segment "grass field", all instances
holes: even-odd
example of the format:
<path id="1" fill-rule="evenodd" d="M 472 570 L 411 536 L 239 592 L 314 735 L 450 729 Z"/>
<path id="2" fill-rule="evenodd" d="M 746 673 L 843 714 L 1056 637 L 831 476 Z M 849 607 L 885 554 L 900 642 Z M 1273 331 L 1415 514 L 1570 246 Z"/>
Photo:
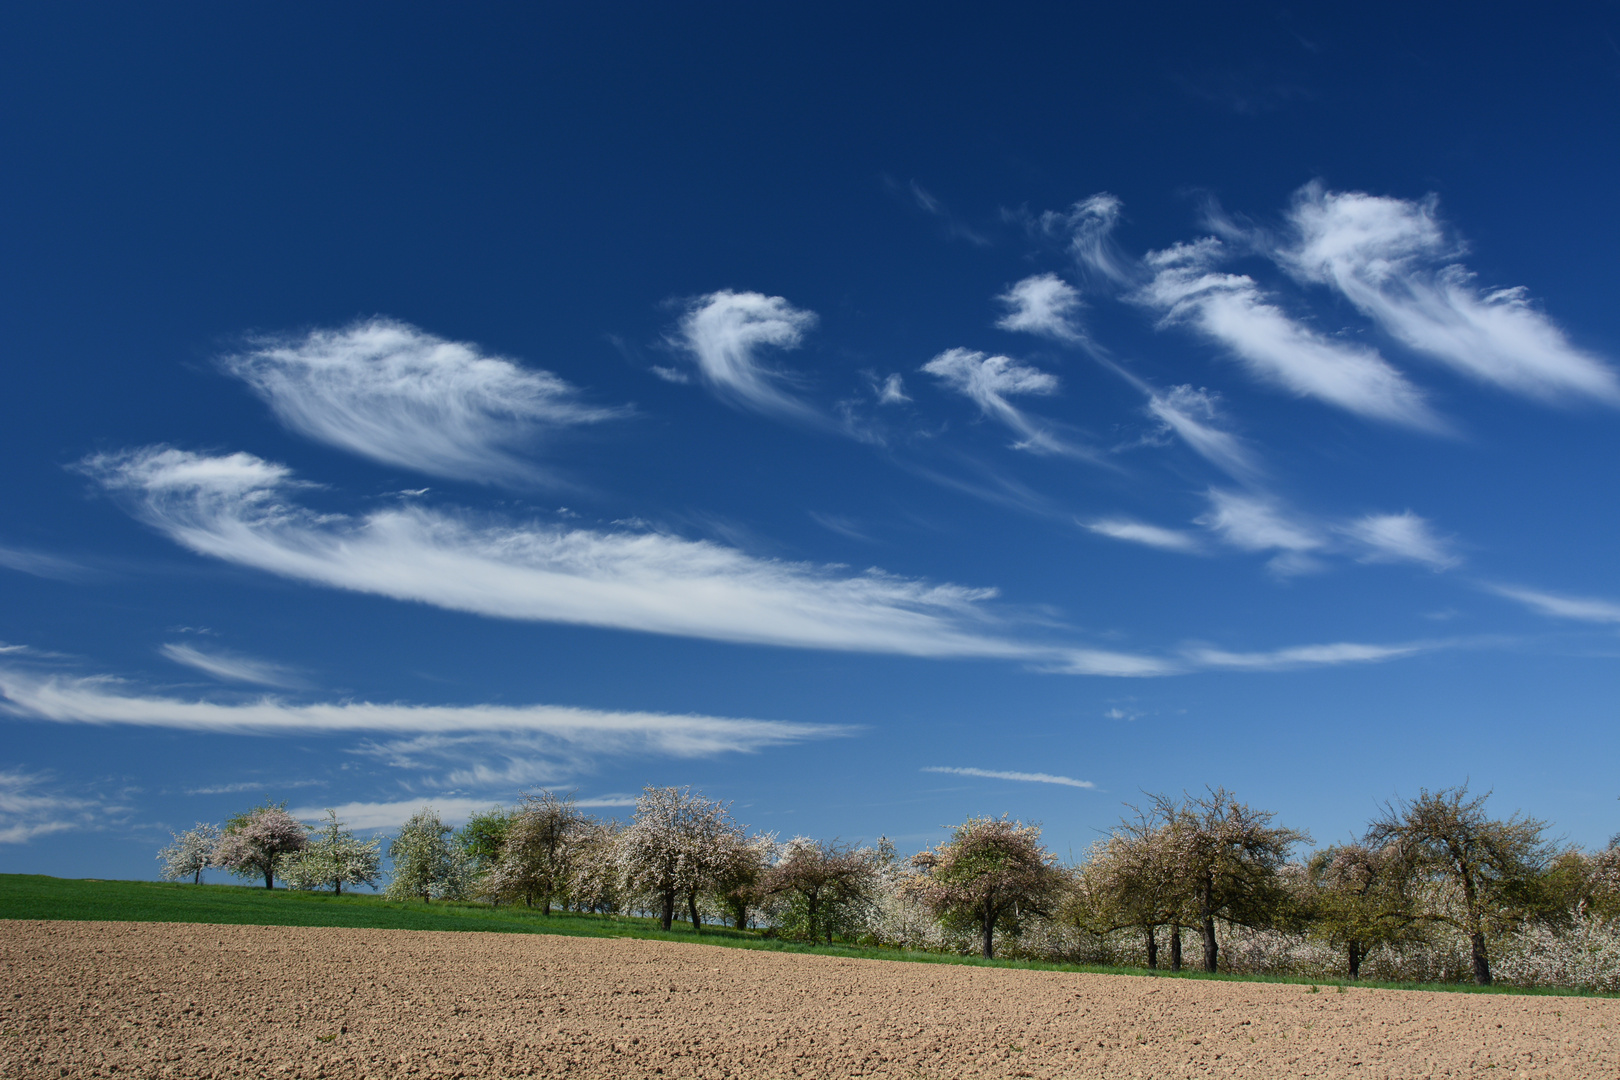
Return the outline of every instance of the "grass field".
<path id="1" fill-rule="evenodd" d="M 769 939 L 756 932 L 707 926 L 701 934 L 686 930 L 661 931 L 655 920 L 636 917 L 555 913 L 547 917 L 535 909 L 441 902 L 432 903 L 392 901 L 371 893 L 337 895 L 246 886 L 60 878 L 38 875 L 0 874 L 0 919 L 160 922 L 554 934 L 581 937 L 628 937 L 777 951 L 914 962 L 960 964 L 1022 969 L 1300 984 L 1335 989 L 1342 985 L 1396 989 L 1442 990 L 1459 992 L 1610 996 L 1569 989 L 1369 982 L 1343 984 L 1305 978 L 1162 971 L 1016 960 L 995 960 L 909 950 L 838 945 L 814 946 Z"/>

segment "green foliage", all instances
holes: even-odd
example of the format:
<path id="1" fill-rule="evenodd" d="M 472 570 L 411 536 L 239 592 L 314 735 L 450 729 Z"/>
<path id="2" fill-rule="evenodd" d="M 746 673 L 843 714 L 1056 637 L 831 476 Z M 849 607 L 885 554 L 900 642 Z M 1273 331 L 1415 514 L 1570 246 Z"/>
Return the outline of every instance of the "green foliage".
<path id="1" fill-rule="evenodd" d="M 1523 920 L 1549 910 L 1548 872 L 1557 851 L 1545 837 L 1546 823 L 1519 813 L 1507 819 L 1491 818 L 1484 807 L 1491 793 L 1471 798 L 1465 785 L 1432 792 L 1423 789 L 1416 798 L 1386 807 L 1384 815 L 1370 828 L 1366 842 L 1377 847 L 1396 847 L 1417 873 L 1436 885 L 1422 913 L 1425 918 L 1455 926 L 1470 937 L 1474 978 L 1481 986 L 1491 983 L 1487 938 Z"/>
<path id="2" fill-rule="evenodd" d="M 473 873 L 480 876 L 488 872 L 500 858 L 514 814 L 497 805 L 486 811 L 473 815 L 455 835 L 455 839 L 468 859 Z"/>

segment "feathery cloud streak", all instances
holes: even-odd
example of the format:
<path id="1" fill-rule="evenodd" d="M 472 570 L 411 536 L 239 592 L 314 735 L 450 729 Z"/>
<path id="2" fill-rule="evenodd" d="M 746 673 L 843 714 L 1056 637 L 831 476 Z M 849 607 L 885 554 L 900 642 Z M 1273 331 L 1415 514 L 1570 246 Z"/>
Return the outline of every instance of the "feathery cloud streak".
<path id="1" fill-rule="evenodd" d="M 1054 784 L 1085 789 L 1092 789 L 1096 787 L 1095 783 L 1063 776 L 1043 773 L 989 770 L 967 767 L 936 767 L 923 767 L 920 771 L 925 772 L 1014 781 Z"/>
<path id="2" fill-rule="evenodd" d="M 1013 447 L 1036 453 L 1061 454 L 1095 461 L 1095 455 L 1060 438 L 1007 400 L 1010 395 L 1054 395 L 1059 385 L 1057 377 L 1004 356 L 988 356 L 984 353 L 962 348 L 953 348 L 938 355 L 922 367 L 922 371 L 936 376 L 949 387 L 973 401 L 985 415 L 1002 423 L 1022 437 Z"/>
<path id="3" fill-rule="evenodd" d="M 764 345 L 786 350 L 797 348 L 818 319 L 814 313 L 794 307 L 785 298 L 758 293 L 721 290 L 694 300 L 678 324 L 675 343 L 687 351 L 695 362 L 700 378 L 716 395 L 736 407 L 816 423 L 827 422 L 818 411 L 782 387 L 791 377 L 763 365 L 756 354 Z"/>
<path id="4" fill-rule="evenodd" d="M 1277 671 L 1320 666 L 1335 666 L 1352 663 L 1380 662 L 1414 655 L 1440 647 L 1434 643 L 1412 643 L 1397 645 L 1374 645 L 1358 643 L 1335 643 L 1323 645 L 1301 646 L 1268 651 L 1239 653 L 1210 648 L 1191 648 L 1185 653 L 1189 661 L 1205 668 L 1250 671 Z"/>
<path id="5" fill-rule="evenodd" d="M 1236 479 L 1251 482 L 1263 472 L 1261 465 L 1249 448 L 1236 436 L 1222 428 L 1216 394 L 1182 384 L 1166 392 L 1149 392 L 1148 413 L 1179 437 L 1195 452 Z"/>
<path id="6" fill-rule="evenodd" d="M 1409 561 L 1427 565 L 1437 570 L 1448 569 L 1461 561 L 1448 550 L 1447 542 L 1435 535 L 1427 520 L 1409 511 L 1398 514 L 1370 514 L 1341 527 L 1344 533 L 1365 547 L 1364 562 Z"/>
<path id="7" fill-rule="evenodd" d="M 166 643 L 159 649 L 163 656 L 175 662 L 197 669 L 221 680 L 247 683 L 280 688 L 298 688 L 307 685 L 296 673 L 281 665 L 238 655 L 201 649 L 184 643 Z"/>
<path id="8" fill-rule="evenodd" d="M 1487 585 L 1488 590 L 1506 598 L 1514 600 L 1543 615 L 1596 623 L 1620 623 L 1620 603 L 1598 598 L 1568 596 L 1508 585 Z"/>
<path id="9" fill-rule="evenodd" d="M 1131 284 L 1136 279 L 1137 269 L 1132 260 L 1120 253 L 1110 237 L 1122 214 L 1123 202 L 1105 191 L 1076 202 L 1068 212 L 1047 211 L 1037 220 L 1040 230 L 1050 235 L 1063 235 L 1068 238 L 1069 252 L 1083 272 L 1098 285 L 1118 286 Z"/>
<path id="10" fill-rule="evenodd" d="M 1210 510 L 1196 520 L 1229 545 L 1250 552 L 1278 551 L 1269 564 L 1274 572 L 1284 575 L 1309 572 L 1319 568 L 1312 554 L 1326 548 L 1327 540 L 1311 524 L 1293 517 L 1273 498 L 1214 489 L 1209 492 Z"/>
<path id="11" fill-rule="evenodd" d="M 0 706 L 14 715 L 51 722 L 167 728 L 237 734 L 269 734 L 281 732 L 443 734 L 505 732 L 542 737 L 556 745 L 581 753 L 657 753 L 680 757 L 700 757 L 735 751 L 748 752 L 768 747 L 850 734 L 849 727 L 707 716 L 605 711 L 557 706 L 439 706 L 353 702 L 297 704 L 268 697 L 246 703 L 226 703 L 124 692 L 119 681 L 105 677 L 42 676 L 16 667 L 0 666 Z"/>
<path id="12" fill-rule="evenodd" d="M 996 636 L 983 604 L 996 590 L 923 582 L 872 572 L 855 575 L 808 565 L 756 558 L 724 545 L 647 532 L 606 532 L 533 524 L 479 521 L 422 506 L 388 507 L 357 518 L 315 514 L 287 498 L 296 483 L 287 469 L 245 453 L 209 457 L 169 448 L 151 448 L 89 459 L 82 467 L 105 487 L 128 498 L 135 514 L 176 542 L 197 553 L 309 582 L 501 618 L 569 623 L 747 643 L 927 656 L 1029 657 L 1049 651 Z"/>
<path id="13" fill-rule="evenodd" d="M 1278 262 L 1301 279 L 1331 285 L 1395 339 L 1472 377 L 1547 402 L 1586 397 L 1612 405 L 1620 404 L 1620 382 L 1607 364 L 1572 345 L 1560 328 L 1530 305 L 1523 287 L 1481 293 L 1469 271 L 1455 260 L 1461 247 L 1447 239 L 1437 218 L 1435 197 L 1418 202 L 1355 192 L 1329 192 L 1315 182 L 1298 191 L 1287 219 L 1293 231 L 1292 242 L 1271 252 Z"/>
<path id="14" fill-rule="evenodd" d="M 474 345 L 444 340 L 400 321 L 376 318 L 338 330 L 317 330 L 303 337 L 259 340 L 250 351 L 221 359 L 224 369 L 246 381 L 285 425 L 305 436 L 376 461 L 438 476 L 482 482 L 529 483 L 545 477 L 537 465 L 517 453 L 541 436 L 560 428 L 600 422 L 624 415 L 626 410 L 583 405 L 575 389 L 555 375 L 481 353 Z"/>
<path id="15" fill-rule="evenodd" d="M 37 837 L 68 830 L 94 828 L 109 812 L 120 809 L 100 800 L 67 795 L 49 789 L 47 776 L 27 772 L 21 768 L 0 769 L 0 844 L 21 844 Z"/>
<path id="16" fill-rule="evenodd" d="M 1181 553 L 1196 553 L 1202 550 L 1202 546 L 1196 537 L 1186 532 L 1121 518 L 1113 518 L 1081 523 L 1090 531 L 1118 540 Z"/>
<path id="17" fill-rule="evenodd" d="M 1293 320 L 1265 297 L 1251 277 L 1214 271 L 1213 267 L 1224 254 L 1220 240 L 1210 238 L 1148 254 L 1145 261 L 1155 276 L 1129 298 L 1162 312 L 1164 324 L 1185 324 L 1231 351 L 1256 378 L 1302 397 L 1311 397 L 1370 419 L 1430 431 L 1443 431 L 1446 425 L 1427 405 L 1421 392 L 1373 349 L 1336 342 Z"/>

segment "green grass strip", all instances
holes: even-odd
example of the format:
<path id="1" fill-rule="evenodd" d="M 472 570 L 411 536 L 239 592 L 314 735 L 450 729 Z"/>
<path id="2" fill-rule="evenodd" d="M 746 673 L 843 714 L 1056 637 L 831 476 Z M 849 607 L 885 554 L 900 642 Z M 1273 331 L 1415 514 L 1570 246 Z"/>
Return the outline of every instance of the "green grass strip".
<path id="1" fill-rule="evenodd" d="M 845 945 L 811 945 L 768 939 L 755 932 L 707 926 L 701 935 L 690 930 L 661 931 L 654 919 L 555 912 L 548 917 L 535 909 L 443 902 L 395 902 L 376 895 L 269 890 L 247 886 L 57 878 L 39 875 L 0 874 L 0 919 L 149 922 L 525 933 L 673 941 L 778 952 L 1010 969 L 1297 985 L 1327 992 L 1356 988 L 1566 996 L 1620 997 L 1576 989 L 1362 981 L 1349 982 L 1285 976 L 1157 970 L 1025 960 L 994 959 L 911 950 Z"/>

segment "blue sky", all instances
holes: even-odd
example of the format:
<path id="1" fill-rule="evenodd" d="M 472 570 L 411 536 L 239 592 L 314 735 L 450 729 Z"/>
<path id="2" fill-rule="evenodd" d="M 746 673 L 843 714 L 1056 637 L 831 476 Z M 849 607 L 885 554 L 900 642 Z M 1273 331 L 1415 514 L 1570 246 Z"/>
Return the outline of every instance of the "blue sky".
<path id="1" fill-rule="evenodd" d="M 693 784 L 757 829 L 923 846 L 969 813 L 1040 819 L 1057 851 L 1079 853 L 1141 793 L 1223 784 L 1326 843 L 1357 832 L 1384 799 L 1467 781 L 1590 847 L 1620 829 L 1617 750 L 1620 323 L 1614 315 L 1620 8 L 1611 3 L 1491 18 L 1385 5 L 1342 17 L 1265 6 L 1098 12 L 1034 5 L 944 20 L 933 7 L 634 7 L 560 14 L 513 8 L 266 12 L 12 6 L 0 19 L 3 372 L 0 406 L 0 868 L 69 875 L 152 877 L 166 833 L 270 798 L 379 828 L 429 801 L 451 817 L 549 785 L 613 814 L 644 784 Z"/>

